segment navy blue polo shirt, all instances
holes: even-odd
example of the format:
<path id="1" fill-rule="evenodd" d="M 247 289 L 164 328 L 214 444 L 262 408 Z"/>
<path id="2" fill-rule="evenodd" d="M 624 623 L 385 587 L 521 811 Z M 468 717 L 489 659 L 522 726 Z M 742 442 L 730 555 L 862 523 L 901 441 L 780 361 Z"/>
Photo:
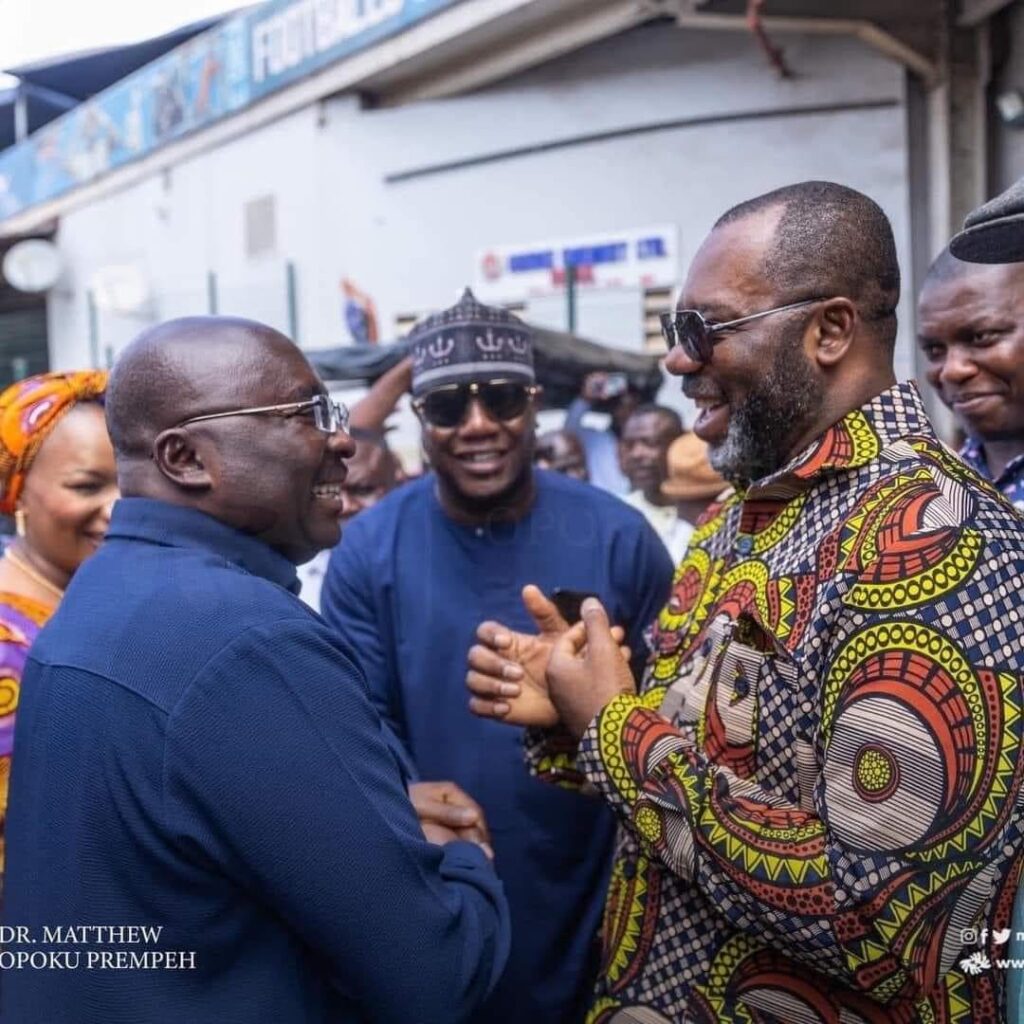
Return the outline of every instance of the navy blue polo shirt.
<path id="1" fill-rule="evenodd" d="M 78 952 L 77 966 L 9 967 L 0 979 L 1 1018 L 10 1024 L 236 1024 L 322 1022 L 459 1021 L 485 996 L 501 972 L 508 948 L 507 912 L 500 883 L 478 847 L 464 842 L 439 847 L 426 843 L 405 791 L 403 775 L 368 696 L 366 681 L 334 631 L 296 598 L 295 567 L 261 542 L 194 510 L 134 497 L 117 502 L 106 544 L 77 574 L 58 611 L 33 647 L 21 689 L 8 817 L 4 924 L 23 927 L 32 943 L 5 943 L 5 952 Z M 106 930 L 146 925 L 147 933 Z"/>

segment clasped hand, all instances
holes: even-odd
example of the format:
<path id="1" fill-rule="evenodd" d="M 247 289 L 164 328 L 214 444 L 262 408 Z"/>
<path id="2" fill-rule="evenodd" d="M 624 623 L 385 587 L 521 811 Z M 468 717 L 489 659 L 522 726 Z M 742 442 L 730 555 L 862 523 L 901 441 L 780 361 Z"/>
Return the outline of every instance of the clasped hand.
<path id="1" fill-rule="evenodd" d="M 538 628 L 538 634 L 519 633 L 490 620 L 477 627 L 477 644 L 470 648 L 466 684 L 472 695 L 468 705 L 474 714 L 516 725 L 550 727 L 560 723 L 574 736 L 580 738 L 593 717 L 617 694 L 635 692 L 635 683 L 629 665 L 630 650 L 622 645 L 625 633 L 620 626 L 611 627 L 603 606 L 593 597 L 583 602 L 582 621 L 570 627 L 540 589 L 531 585 L 523 589 L 523 602 Z"/>
<path id="2" fill-rule="evenodd" d="M 489 832 L 482 808 L 454 782 L 448 781 L 410 783 L 408 788 L 409 796 L 418 817 L 425 837 L 428 841 L 439 845 L 458 840 L 473 842 L 480 846 L 490 859 L 494 856 Z"/>

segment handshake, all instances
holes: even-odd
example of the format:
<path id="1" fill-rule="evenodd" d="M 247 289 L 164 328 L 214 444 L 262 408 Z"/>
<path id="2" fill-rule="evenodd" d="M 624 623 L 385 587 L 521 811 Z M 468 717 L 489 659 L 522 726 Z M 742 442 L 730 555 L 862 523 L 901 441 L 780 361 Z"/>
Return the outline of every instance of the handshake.
<path id="1" fill-rule="evenodd" d="M 513 631 L 496 622 L 486 621 L 477 628 L 477 643 L 469 651 L 466 683 L 471 695 L 468 706 L 474 714 L 518 726 L 549 728 L 561 725 L 577 740 L 581 737 L 592 719 L 618 694 L 636 692 L 636 684 L 629 666 L 630 650 L 624 644 L 624 629 L 610 625 L 605 609 L 595 597 L 583 601 L 581 621 L 571 626 L 539 588 L 531 585 L 523 588 L 523 602 L 539 630 L 535 635 Z M 441 845 L 459 839 L 477 843 L 492 858 L 490 835 L 481 806 L 452 781 L 412 783 L 408 791 L 427 840 Z"/>

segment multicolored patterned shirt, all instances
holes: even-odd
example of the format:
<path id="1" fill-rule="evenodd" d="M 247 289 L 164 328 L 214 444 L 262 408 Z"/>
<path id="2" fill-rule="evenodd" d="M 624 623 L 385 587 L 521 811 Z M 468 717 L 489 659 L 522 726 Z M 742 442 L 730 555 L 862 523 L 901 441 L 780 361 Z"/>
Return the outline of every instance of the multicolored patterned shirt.
<path id="1" fill-rule="evenodd" d="M 937 441 L 914 385 L 902 383 L 841 420 L 784 469 L 713 507 L 699 525 L 653 636 L 655 648 L 640 695 L 615 697 L 592 722 L 577 751 L 569 754 L 553 733 L 526 746 L 534 770 L 564 784 L 589 780 L 616 810 L 623 824 L 603 926 L 604 960 L 589 1024 L 882 1024 L 1003 1021 L 1005 977 L 998 964 L 1024 859 L 1022 721 L 1024 530 L 1012 507 Z"/>
<path id="2" fill-rule="evenodd" d="M 28 652 L 42 627 L 55 611 L 54 607 L 11 592 L 0 592 L 0 893 L 2 889 L 3 872 L 5 864 L 5 830 L 15 721 L 21 681 Z"/>
<path id="3" fill-rule="evenodd" d="M 1024 511 L 1024 454 L 1018 456 L 1009 462 L 997 479 L 993 479 L 989 470 L 982 442 L 971 437 L 960 451 L 960 457 L 983 478 L 990 481 L 1016 508 Z"/>

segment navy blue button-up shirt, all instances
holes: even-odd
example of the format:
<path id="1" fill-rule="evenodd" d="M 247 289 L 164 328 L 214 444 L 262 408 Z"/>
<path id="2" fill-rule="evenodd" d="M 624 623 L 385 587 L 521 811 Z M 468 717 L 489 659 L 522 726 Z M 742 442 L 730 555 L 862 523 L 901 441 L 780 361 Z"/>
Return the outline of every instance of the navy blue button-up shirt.
<path id="1" fill-rule="evenodd" d="M 998 477 L 994 478 L 989 470 L 983 444 L 977 439 L 970 437 L 959 453 L 961 458 L 984 479 L 989 481 L 1019 510 L 1024 511 L 1024 455 L 1019 455 L 1010 461 Z"/>
<path id="2" fill-rule="evenodd" d="M 479 848 L 463 842 L 440 847 L 426 843 L 404 789 L 401 770 L 368 698 L 364 676 L 330 628 L 295 597 L 295 567 L 265 545 L 197 511 L 141 498 L 118 502 L 106 545 L 77 574 L 61 606 L 32 649 L 21 691 L 8 819 L 4 924 L 26 929 L 6 952 L 78 952 L 77 968 L 7 969 L 0 980 L 0 1005 L 5 1024 L 217 1024 L 458 1021 L 485 996 L 503 967 L 508 945 L 507 913 L 500 884 Z M 147 925 L 146 939 L 128 932 L 62 931 L 70 927 Z"/>

